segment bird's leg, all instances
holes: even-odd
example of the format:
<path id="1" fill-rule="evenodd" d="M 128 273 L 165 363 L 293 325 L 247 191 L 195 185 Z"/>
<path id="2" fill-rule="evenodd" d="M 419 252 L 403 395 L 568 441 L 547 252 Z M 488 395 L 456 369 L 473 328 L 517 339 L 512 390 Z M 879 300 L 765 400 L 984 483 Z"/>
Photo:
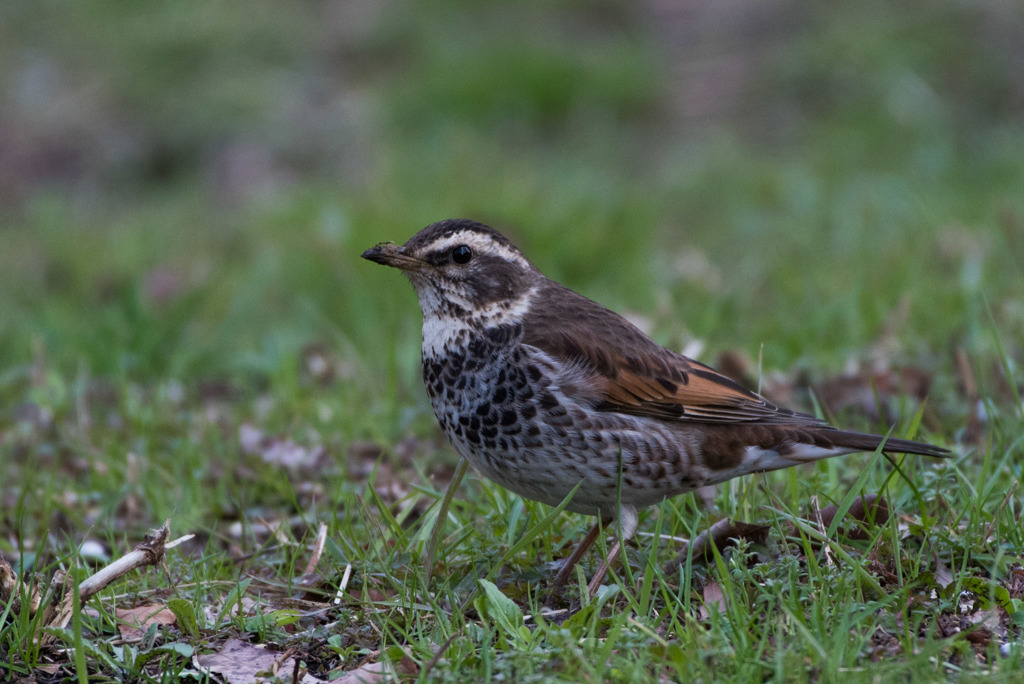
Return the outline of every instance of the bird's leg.
<path id="1" fill-rule="evenodd" d="M 638 522 L 638 516 L 635 507 L 627 505 L 621 507 L 618 519 L 621 536 L 615 543 L 609 552 L 606 561 L 602 560 L 588 586 L 589 595 L 594 595 L 606 576 L 609 567 L 617 558 L 621 551 L 621 545 L 631 539 L 637 530 Z M 599 520 L 590 530 L 563 565 L 555 577 L 550 588 L 551 597 L 560 597 L 576 565 L 594 544 L 602 530 L 607 528 L 616 518 L 605 517 Z"/>
<path id="2" fill-rule="evenodd" d="M 571 555 L 564 562 L 551 584 L 549 593 L 554 597 L 560 597 L 575 566 L 593 545 L 601 531 L 615 519 L 614 518 L 600 518 L 591 528 L 583 539 L 577 546 Z"/>
<path id="3" fill-rule="evenodd" d="M 609 568 L 619 555 L 623 544 L 633 537 L 638 527 L 638 516 L 636 510 L 633 506 L 622 506 L 618 520 L 621 536 L 617 538 L 606 559 L 600 563 L 594 575 L 588 584 L 588 594 L 593 597 L 601 585 Z"/>

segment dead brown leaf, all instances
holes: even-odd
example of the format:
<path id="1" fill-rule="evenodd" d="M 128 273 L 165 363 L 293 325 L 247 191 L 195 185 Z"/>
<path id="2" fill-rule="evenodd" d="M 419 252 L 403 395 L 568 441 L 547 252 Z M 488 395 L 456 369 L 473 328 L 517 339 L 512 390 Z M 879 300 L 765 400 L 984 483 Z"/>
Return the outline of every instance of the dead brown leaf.
<path id="1" fill-rule="evenodd" d="M 153 624 L 162 625 L 173 625 L 176 621 L 174 613 L 161 604 L 148 604 L 128 609 L 116 609 L 115 614 L 119 622 L 118 626 L 123 642 L 136 642 L 142 639 L 147 629 Z"/>
<path id="2" fill-rule="evenodd" d="M 365 480 L 373 477 L 374 489 L 384 502 L 392 504 L 405 498 L 409 493 L 408 479 L 406 475 L 397 473 L 390 460 L 383 459 L 383 448 L 372 442 L 362 441 L 352 442 L 349 448 L 349 471 L 353 478 L 360 480 Z M 399 450 L 396 446 L 396 455 Z"/>
<path id="3" fill-rule="evenodd" d="M 240 445 L 244 453 L 259 456 L 266 464 L 282 466 L 290 470 L 310 470 L 316 467 L 326 454 L 326 450 L 322 445 L 311 448 L 304 447 L 289 439 L 267 435 L 260 429 L 247 423 L 240 426 L 238 432 Z"/>
<path id="4" fill-rule="evenodd" d="M 737 350 L 725 350 L 716 357 L 715 367 L 722 373 L 747 389 L 757 392 L 777 405 L 791 405 L 799 401 L 796 391 L 801 383 L 799 379 L 779 372 L 766 372 L 758 367 L 744 352 Z"/>
<path id="5" fill-rule="evenodd" d="M 244 393 L 242 389 L 229 381 L 222 378 L 211 377 L 200 379 L 197 385 L 197 392 L 200 398 L 205 402 L 232 402 L 237 401 L 243 397 Z"/>
<path id="6" fill-rule="evenodd" d="M 346 673 L 339 678 L 334 680 L 334 684 L 374 684 L 395 679 L 391 669 L 386 663 L 378 662 L 371 662 L 360 666 Z"/>
<path id="7" fill-rule="evenodd" d="M 757 390 L 757 384 L 752 373 L 753 364 L 745 353 L 739 350 L 723 350 L 718 355 L 715 362 L 715 366 L 721 373 L 750 390 Z"/>
<path id="8" fill-rule="evenodd" d="M 702 592 L 702 597 L 703 601 L 699 613 L 699 619 L 706 620 L 710 617 L 710 611 L 713 610 L 723 614 L 726 610 L 726 600 L 723 592 L 718 582 L 712 581 L 705 585 Z"/>
<path id="9" fill-rule="evenodd" d="M 871 635 L 870 657 L 873 662 L 877 662 L 898 657 L 902 655 L 904 651 L 902 644 L 897 636 L 890 632 L 878 627 Z"/>
<path id="10" fill-rule="evenodd" d="M 757 544 L 764 544 L 768 537 L 769 526 L 765 525 L 753 524 L 723 519 L 715 523 L 706 530 L 702 532 L 689 544 L 682 549 L 675 560 L 665 567 L 666 572 L 674 572 L 678 566 L 686 562 L 691 545 L 693 550 L 692 554 L 694 559 L 709 562 L 712 558 L 711 548 L 713 544 L 720 552 L 735 545 L 739 539 L 743 539 L 751 541 Z"/>
<path id="11" fill-rule="evenodd" d="M 938 556 L 935 556 L 935 568 L 933 572 L 933 575 L 937 585 L 943 589 L 948 586 L 953 582 L 954 578 L 952 571 Z"/>
<path id="12" fill-rule="evenodd" d="M 894 397 L 901 396 L 911 396 L 923 401 L 926 397 L 931 383 L 931 374 L 923 369 L 911 366 L 899 368 L 886 368 L 872 371 L 862 370 L 828 378 L 818 386 L 817 394 L 829 412 L 833 414 L 852 411 L 862 415 L 873 421 L 884 420 L 891 423 L 895 418 L 890 409 Z"/>
<path id="13" fill-rule="evenodd" d="M 249 684 L 277 677 L 284 681 L 293 681 L 297 661 L 285 653 L 269 651 L 261 645 L 254 645 L 231 637 L 222 646 L 218 653 L 194 656 L 193 664 L 204 673 L 217 674 L 230 684 Z M 300 670 L 299 675 L 295 680 L 304 684 L 318 684 L 324 681 Z"/>
<path id="14" fill-rule="evenodd" d="M 890 516 L 889 505 L 885 499 L 873 494 L 861 496 L 854 500 L 843 519 L 850 519 L 863 524 L 857 526 L 848 533 L 847 538 L 855 540 L 866 540 L 871 536 L 864 526 L 871 525 L 880 526 L 886 523 Z M 820 514 L 821 522 L 826 528 L 830 526 L 838 511 L 838 506 L 834 504 L 821 509 Z"/>
<path id="15" fill-rule="evenodd" d="M 977 626 L 980 629 L 986 629 L 990 637 L 994 631 L 1002 631 L 1002 615 L 1004 611 L 999 606 L 992 606 L 990 608 L 979 610 L 965 617 L 970 624 Z"/>

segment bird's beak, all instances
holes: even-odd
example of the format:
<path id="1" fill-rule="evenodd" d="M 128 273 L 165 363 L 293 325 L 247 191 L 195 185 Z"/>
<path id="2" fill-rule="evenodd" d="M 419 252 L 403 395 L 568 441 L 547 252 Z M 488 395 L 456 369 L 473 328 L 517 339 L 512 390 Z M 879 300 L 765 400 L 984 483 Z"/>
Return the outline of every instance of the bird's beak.
<path id="1" fill-rule="evenodd" d="M 394 267 L 407 272 L 416 272 L 424 270 L 428 266 L 426 262 L 403 253 L 403 248 L 393 243 L 380 243 L 362 253 L 362 258 L 384 265 Z"/>

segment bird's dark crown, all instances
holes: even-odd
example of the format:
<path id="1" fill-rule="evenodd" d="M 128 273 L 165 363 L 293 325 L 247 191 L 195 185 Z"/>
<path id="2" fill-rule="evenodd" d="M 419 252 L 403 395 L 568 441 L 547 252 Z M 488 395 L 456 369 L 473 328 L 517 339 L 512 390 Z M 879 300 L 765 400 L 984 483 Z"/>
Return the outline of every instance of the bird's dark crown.
<path id="1" fill-rule="evenodd" d="M 404 248 L 407 252 L 416 253 L 457 233 L 475 234 L 488 238 L 495 243 L 502 245 L 518 253 L 519 251 L 514 244 L 498 231 L 484 224 L 468 219 L 447 219 L 430 225 L 424 228 L 406 242 Z"/>

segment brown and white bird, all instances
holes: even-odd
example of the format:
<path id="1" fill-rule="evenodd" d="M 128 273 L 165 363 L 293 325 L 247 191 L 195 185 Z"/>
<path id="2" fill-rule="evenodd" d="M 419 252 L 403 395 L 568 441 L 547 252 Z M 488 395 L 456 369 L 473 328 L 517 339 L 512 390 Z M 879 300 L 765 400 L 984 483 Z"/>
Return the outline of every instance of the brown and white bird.
<path id="1" fill-rule="evenodd" d="M 567 508 L 600 519 L 559 571 L 553 585 L 559 589 L 605 525 L 618 518 L 623 542 L 637 530 L 637 510 L 670 497 L 746 474 L 780 469 L 854 452 L 875 450 L 883 443 L 886 451 L 942 457 L 950 452 L 925 443 L 838 430 L 815 417 L 776 406 L 705 365 L 659 345 L 619 315 L 545 277 L 508 239 L 487 225 L 455 218 L 427 226 L 402 246 L 384 242 L 362 253 L 363 258 L 404 271 L 415 288 L 423 315 L 422 340 L 422 375 L 437 420 L 457 451 L 484 476 L 526 498 L 557 506 L 579 485 Z M 591 585 L 592 592 L 603 576 L 603 565 Z"/>

